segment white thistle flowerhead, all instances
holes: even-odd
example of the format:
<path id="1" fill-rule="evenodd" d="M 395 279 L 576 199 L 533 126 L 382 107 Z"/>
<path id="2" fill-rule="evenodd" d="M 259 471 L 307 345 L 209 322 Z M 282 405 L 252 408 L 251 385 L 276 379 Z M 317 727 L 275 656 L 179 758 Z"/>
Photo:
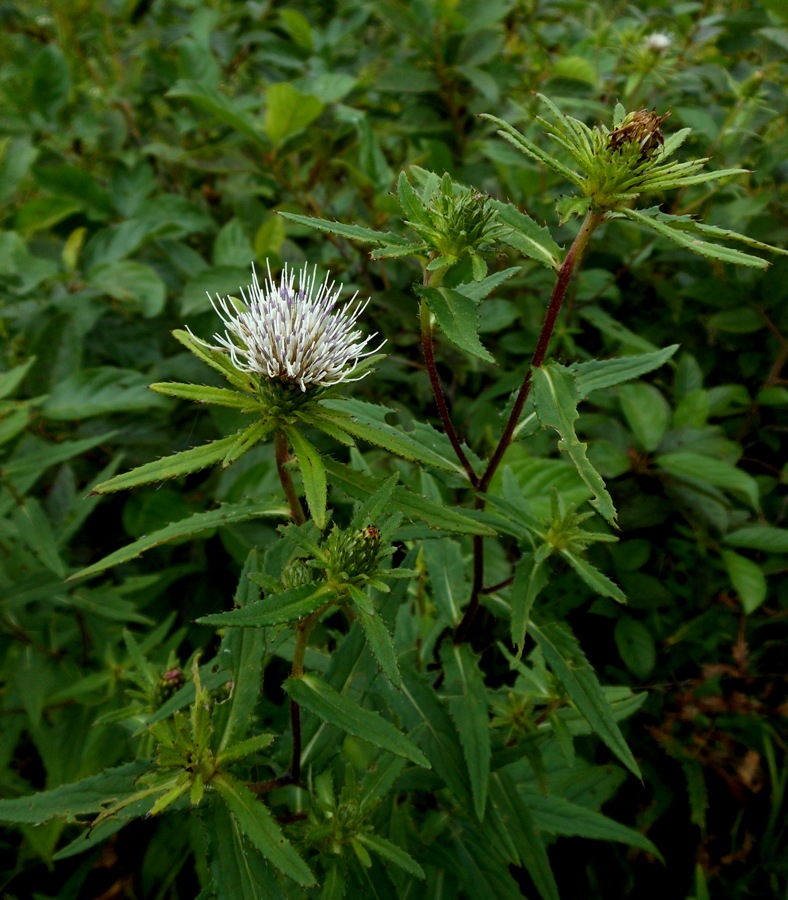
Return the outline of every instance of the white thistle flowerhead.
<path id="1" fill-rule="evenodd" d="M 663 54 L 673 43 L 673 38 L 671 34 L 667 32 L 655 32 L 648 35 L 644 40 L 645 48 L 657 54 Z"/>
<path id="2" fill-rule="evenodd" d="M 354 326 L 369 302 L 356 301 L 356 295 L 342 308 L 334 309 L 344 286 L 337 287 L 328 277 L 316 289 L 316 267 L 309 273 L 307 266 L 300 270 L 296 288 L 294 270 L 285 265 L 278 283 L 274 281 L 268 265 L 268 275 L 261 287 L 253 266 L 253 283 L 245 291 L 241 288 L 245 309 L 239 309 L 232 299 L 218 297 L 211 302 L 227 329 L 224 335 L 215 334 L 214 338 L 229 354 L 233 363 L 240 371 L 258 374 L 269 380 L 298 385 L 303 393 L 310 387 L 327 387 L 345 381 L 361 380 L 368 372 L 354 378 L 350 377 L 361 359 L 376 352 L 383 344 L 372 350 L 364 350 L 375 334 L 365 338 Z"/>

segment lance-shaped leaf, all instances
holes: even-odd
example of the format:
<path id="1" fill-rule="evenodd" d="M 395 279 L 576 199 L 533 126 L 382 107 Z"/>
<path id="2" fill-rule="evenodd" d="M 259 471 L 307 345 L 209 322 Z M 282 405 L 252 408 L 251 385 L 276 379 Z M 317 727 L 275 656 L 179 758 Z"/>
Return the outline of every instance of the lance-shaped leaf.
<path id="1" fill-rule="evenodd" d="M 399 686 L 401 678 L 397 656 L 392 637 L 382 619 L 363 590 L 349 584 L 348 589 L 351 597 L 354 601 L 357 613 L 362 626 L 367 644 L 385 675 L 395 686 Z"/>
<path id="2" fill-rule="evenodd" d="M 448 624 L 455 626 L 460 620 L 462 609 L 470 599 L 470 585 L 465 576 L 465 564 L 459 544 L 453 540 L 445 538 L 438 540 L 428 540 L 423 543 L 422 548 L 429 576 L 433 599 L 440 612 Z"/>
<path id="3" fill-rule="evenodd" d="M 529 873 L 539 893 L 543 900 L 560 900 L 557 887 L 544 843 L 534 823 L 527 806 L 520 796 L 515 785 L 506 772 L 500 771 L 492 775 L 490 787 L 490 799 L 503 822 L 507 833 L 518 852 L 519 860 Z"/>
<path id="4" fill-rule="evenodd" d="M 690 251 L 709 258 L 740 265 L 763 269 L 768 268 L 769 262 L 760 258 L 729 247 L 703 240 L 685 231 L 686 223 L 682 223 L 682 228 L 669 224 L 670 220 L 665 218 L 659 219 L 645 211 L 632 209 L 621 209 L 622 214 L 630 219 Z"/>
<path id="5" fill-rule="evenodd" d="M 409 242 L 402 237 L 391 232 L 382 232 L 356 225 L 348 225 L 340 222 L 324 220 L 288 212 L 280 212 L 279 215 L 298 224 L 306 226 L 330 234 L 335 234 L 353 240 L 380 245 L 384 244 L 405 245 Z"/>
<path id="6" fill-rule="evenodd" d="M 478 306 L 472 299 L 456 290 L 444 287 L 434 288 L 418 286 L 416 291 L 427 303 L 439 326 L 447 338 L 462 350 L 486 362 L 495 362 L 494 358 L 482 345 L 478 335 L 479 325 Z"/>
<path id="7" fill-rule="evenodd" d="M 639 377 L 661 366 L 671 358 L 679 348 L 679 344 L 675 344 L 658 351 L 604 360 L 591 360 L 586 362 L 573 364 L 568 367 L 575 379 L 578 395 L 582 399 L 587 398 L 592 392 L 620 384 Z"/>
<path id="8" fill-rule="evenodd" d="M 543 427 L 556 429 L 560 436 L 558 447 L 568 455 L 583 480 L 595 496 L 590 502 L 607 521 L 615 526 L 616 512 L 613 503 L 602 478 L 589 461 L 586 453 L 587 445 L 579 440 L 575 432 L 575 422 L 578 416 L 577 406 L 579 398 L 574 378 L 568 369 L 556 363 L 552 363 L 533 369 L 534 399 L 536 412 Z"/>
<path id="9" fill-rule="evenodd" d="M 570 565 L 585 583 L 597 593 L 604 597 L 609 597 L 620 603 L 626 603 L 626 597 L 622 590 L 610 579 L 581 556 L 566 549 L 559 550 L 561 555 Z"/>
<path id="10" fill-rule="evenodd" d="M 165 382 L 151 384 L 150 389 L 157 393 L 181 399 L 185 399 L 196 402 L 235 408 L 250 412 L 261 409 L 260 402 L 247 395 L 224 388 L 193 384 Z"/>
<path id="11" fill-rule="evenodd" d="M 499 239 L 520 252 L 528 258 L 532 259 L 553 270 L 557 270 L 560 266 L 563 254 L 546 227 L 540 226 L 529 216 L 512 205 L 493 199 L 490 204 L 497 210 L 499 221 L 511 227 L 510 231 L 502 233 Z"/>
<path id="12" fill-rule="evenodd" d="M 314 522 L 321 531 L 326 527 L 327 484 L 326 473 L 320 453 L 303 435 L 297 428 L 285 426 L 284 430 L 294 449 L 301 474 L 306 500 Z"/>
<path id="13" fill-rule="evenodd" d="M 223 461 L 227 455 L 233 451 L 246 430 L 224 438 L 156 460 L 114 477 L 96 486 L 91 493 L 105 494 L 193 473 Z"/>
<path id="14" fill-rule="evenodd" d="M 376 712 L 364 709 L 348 698 L 338 693 L 323 680 L 314 675 L 306 674 L 299 678 L 289 678 L 284 683 L 285 689 L 294 701 L 312 712 L 324 721 L 338 727 L 344 731 L 426 768 L 430 768 L 429 762 L 421 751 L 393 725 Z"/>
<path id="15" fill-rule="evenodd" d="M 376 834 L 368 834 L 361 832 L 357 837 L 364 847 L 416 877 L 423 880 L 426 876 L 421 866 L 405 851 L 390 841 Z"/>
<path id="16" fill-rule="evenodd" d="M 412 461 L 420 462 L 463 475 L 464 471 L 456 460 L 433 449 L 421 441 L 386 422 L 386 416 L 392 413 L 392 409 L 356 400 L 324 400 L 321 404 L 339 415 L 335 421 L 338 426 L 347 433 Z"/>
<path id="17" fill-rule="evenodd" d="M 23 797 L 0 799 L 0 822 L 39 825 L 57 817 L 74 821 L 76 816 L 99 812 L 106 803 L 129 799 L 136 795 L 136 780 L 150 769 L 147 761 L 141 760 L 113 768 L 71 784 Z"/>
<path id="18" fill-rule="evenodd" d="M 201 809 L 209 851 L 208 857 L 210 866 L 212 882 L 211 886 L 218 900 L 238 900 L 242 898 L 264 897 L 273 900 L 285 900 L 285 896 L 278 886 L 274 875 L 262 855 L 251 844 L 244 834 L 238 821 L 224 804 L 213 796 L 212 802 L 204 805 Z"/>
<path id="19" fill-rule="evenodd" d="M 403 487 L 399 486 L 394 488 L 392 495 L 393 501 L 406 517 L 420 519 L 436 529 L 458 533 L 478 534 L 491 537 L 496 533 L 490 526 L 474 520 L 459 511 L 432 501 Z M 326 459 L 325 464 L 334 484 L 338 484 L 349 496 L 363 501 L 381 487 L 381 481 L 334 460 Z"/>
<path id="20" fill-rule="evenodd" d="M 488 114 L 481 114 L 481 117 L 493 122 L 498 128 L 498 134 L 526 155 L 541 163 L 576 185 L 582 186 L 583 176 L 568 167 L 543 150 L 508 123 L 501 119 Z"/>
<path id="21" fill-rule="evenodd" d="M 692 483 L 714 485 L 741 497 L 756 511 L 759 507 L 759 485 L 751 475 L 734 465 L 723 460 L 697 453 L 680 451 L 657 456 L 654 461 L 663 471 L 678 478 L 687 480 Z"/>
<path id="22" fill-rule="evenodd" d="M 138 557 L 144 552 L 154 547 L 174 541 L 192 537 L 210 530 L 262 517 L 277 517 L 286 518 L 289 513 L 288 507 L 280 501 L 269 500 L 250 503 L 224 504 L 213 510 L 197 513 L 161 528 L 108 555 L 101 560 L 70 576 L 68 582 L 93 576 L 110 568 Z"/>
<path id="23" fill-rule="evenodd" d="M 484 818 L 487 801 L 491 753 L 490 726 L 487 689 L 476 658 L 467 644 L 459 645 L 446 641 L 440 649 L 446 680 L 443 692 L 447 700 L 450 713 L 458 731 L 470 779 L 475 812 L 480 823 Z"/>
<path id="24" fill-rule="evenodd" d="M 188 331 L 177 329 L 172 332 L 174 338 L 198 358 L 216 371 L 220 373 L 232 384 L 241 391 L 252 393 L 256 390 L 255 382 L 248 373 L 243 372 L 234 366 L 228 353 L 203 344 Z"/>
<path id="25" fill-rule="evenodd" d="M 349 531 L 358 530 L 370 524 L 375 524 L 383 513 L 387 510 L 392 499 L 400 474 L 395 473 L 385 480 L 380 486 L 359 508 L 348 527 Z"/>
<path id="26" fill-rule="evenodd" d="M 269 862 L 302 887 L 308 887 L 314 884 L 315 880 L 310 870 L 289 842 L 265 805 L 246 787 L 224 773 L 217 773 L 210 782 L 211 786 L 218 794 L 252 845 L 258 849 Z"/>
<path id="27" fill-rule="evenodd" d="M 532 607 L 537 596 L 547 583 L 547 576 L 541 561 L 537 561 L 532 553 L 525 553 L 516 565 L 511 594 L 511 603 L 512 611 L 510 625 L 512 642 L 517 650 L 517 659 L 522 653 L 528 624 Z"/>
<path id="28" fill-rule="evenodd" d="M 633 774 L 640 778 L 640 770 L 614 718 L 608 701 L 591 666 L 571 633 L 558 623 L 541 626 L 531 621 L 530 630 L 548 665 L 561 683 L 580 714 L 585 718 L 592 730 Z"/>
<path id="29" fill-rule="evenodd" d="M 316 582 L 291 588 L 231 611 L 207 615 L 198 619 L 199 623 L 214 626 L 226 626 L 259 628 L 298 620 L 313 613 L 329 601 L 336 594 L 336 590 L 323 582 Z M 258 577 L 253 572 L 250 576 L 252 581 L 257 581 Z"/>

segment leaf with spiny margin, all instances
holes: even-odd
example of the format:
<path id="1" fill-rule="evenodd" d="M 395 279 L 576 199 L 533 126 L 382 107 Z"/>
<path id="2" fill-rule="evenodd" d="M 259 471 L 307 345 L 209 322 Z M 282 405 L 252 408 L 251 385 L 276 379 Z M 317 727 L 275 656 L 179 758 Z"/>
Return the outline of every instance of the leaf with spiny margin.
<path id="1" fill-rule="evenodd" d="M 359 241 L 364 243 L 402 245 L 409 243 L 406 239 L 391 232 L 382 232 L 356 225 L 349 225 L 334 221 L 330 221 L 288 212 L 279 211 L 279 215 L 298 224 L 313 228 L 320 231 Z"/>
<path id="2" fill-rule="evenodd" d="M 348 589 L 354 604 L 365 635 L 366 642 L 384 674 L 395 686 L 399 686 L 401 682 L 401 676 L 396 652 L 391 635 L 363 589 L 350 585 Z"/>
<path id="3" fill-rule="evenodd" d="M 481 117 L 494 123 L 498 128 L 498 134 L 526 155 L 543 164 L 575 185 L 582 186 L 583 176 L 564 165 L 527 138 L 508 123 L 501 119 L 484 112 Z"/>
<path id="4" fill-rule="evenodd" d="M 540 226 L 529 216 L 512 205 L 494 199 L 491 204 L 497 211 L 500 222 L 511 227 L 511 231 L 502 233 L 499 240 L 517 250 L 525 256 L 538 262 L 555 272 L 560 266 L 563 254 L 546 227 Z"/>
<path id="5" fill-rule="evenodd" d="M 237 388 L 248 393 L 253 393 L 258 387 L 248 373 L 244 373 L 233 365 L 228 352 L 211 347 L 204 344 L 187 331 L 176 329 L 171 332 L 174 338 L 198 358 L 212 368 L 220 373 Z"/>
<path id="6" fill-rule="evenodd" d="M 456 290 L 445 287 L 436 288 L 417 286 L 416 291 L 426 302 L 445 336 L 460 349 L 486 362 L 495 362 L 494 357 L 484 348 L 478 336 L 479 324 L 478 306 L 472 299 Z"/>
<path id="7" fill-rule="evenodd" d="M 671 358 L 679 348 L 679 343 L 654 352 L 602 360 L 591 360 L 586 362 L 573 364 L 568 367 L 574 378 L 579 398 L 585 399 L 594 391 L 614 386 L 639 377 L 661 366 Z"/>
<path id="8" fill-rule="evenodd" d="M 387 423 L 384 418 L 393 412 L 392 409 L 356 400 L 335 400 L 320 401 L 322 405 L 336 413 L 345 414 L 335 420 L 337 426 L 352 436 L 387 450 L 401 457 L 464 475 L 463 467 L 451 457 L 442 455 L 403 431 Z"/>
<path id="9" fill-rule="evenodd" d="M 378 489 L 363 503 L 354 516 L 348 527 L 348 531 L 353 531 L 361 529 L 371 524 L 376 524 L 381 516 L 387 509 L 390 503 L 399 479 L 399 473 L 394 473 L 382 483 Z"/>
<path id="10" fill-rule="evenodd" d="M 264 897 L 273 900 L 285 900 L 285 896 L 279 888 L 275 877 L 261 853 L 256 850 L 245 837 L 238 821 L 224 804 L 213 794 L 210 802 L 201 807 L 200 812 L 203 820 L 209 851 L 208 856 L 211 874 L 211 886 L 218 900 L 238 900 L 242 898 Z"/>
<path id="11" fill-rule="evenodd" d="M 510 624 L 512 642 L 517 651 L 518 660 L 522 653 L 531 610 L 537 596 L 547 583 L 547 577 L 541 562 L 537 561 L 532 553 L 524 553 L 515 568 L 514 577 L 511 594 L 511 602 L 512 612 Z"/>
<path id="12" fill-rule="evenodd" d="M 247 395 L 224 388 L 185 383 L 164 382 L 166 383 L 154 383 L 149 386 L 151 391 L 180 399 L 185 399 L 195 402 L 217 405 L 249 411 L 261 410 L 262 406 L 258 400 Z"/>
<path id="13" fill-rule="evenodd" d="M 42 825 L 55 817 L 73 821 L 76 816 L 100 812 L 107 802 L 115 802 L 131 798 L 137 793 L 136 780 L 150 769 L 148 761 L 140 760 L 109 769 L 76 782 L 26 796 L 0 799 L 0 823 Z"/>
<path id="14" fill-rule="evenodd" d="M 625 594 L 614 582 L 581 556 L 564 549 L 559 551 L 561 556 L 565 559 L 584 582 L 598 594 L 604 597 L 608 597 L 625 605 L 627 601 Z"/>
<path id="15" fill-rule="evenodd" d="M 538 832 L 527 806 L 520 796 L 515 784 L 506 771 L 502 770 L 493 774 L 490 780 L 490 802 L 495 804 L 508 833 L 517 849 L 520 863 L 526 868 L 543 900 L 560 900 L 557 886 L 543 840 Z"/>
<path id="16" fill-rule="evenodd" d="M 488 692 L 475 655 L 467 644 L 458 645 L 446 640 L 441 647 L 441 656 L 447 681 L 442 692 L 446 698 L 451 716 L 458 731 L 470 779 L 474 808 L 478 820 L 483 822 L 486 809 L 490 771 L 491 748 Z"/>
<path id="17" fill-rule="evenodd" d="M 578 417 L 577 405 L 580 399 L 572 371 L 556 363 L 550 363 L 546 366 L 533 368 L 534 400 L 536 412 L 543 427 L 556 429 L 560 436 L 558 447 L 568 455 L 583 480 L 595 496 L 590 502 L 610 524 L 616 525 L 616 510 L 602 478 L 589 461 L 586 452 L 587 444 L 580 442 L 575 432 L 574 422 Z"/>
<path id="18" fill-rule="evenodd" d="M 405 215 L 406 219 L 421 225 L 432 226 L 432 221 L 430 215 L 426 208 L 424 203 L 410 183 L 405 172 L 403 170 L 399 176 L 397 184 L 397 198 Z"/>
<path id="19" fill-rule="evenodd" d="M 235 435 L 235 441 L 222 460 L 222 467 L 227 468 L 257 444 L 267 439 L 270 435 L 272 428 L 270 424 L 264 421 L 258 421 Z"/>
<path id="20" fill-rule="evenodd" d="M 269 862 L 302 887 L 308 887 L 315 884 L 315 879 L 308 867 L 287 839 L 265 804 L 260 801 L 248 788 L 225 773 L 219 772 L 211 780 L 211 786 L 224 802 L 245 836 L 263 855 Z"/>
<path id="21" fill-rule="evenodd" d="M 675 226 L 671 226 L 667 221 L 661 221 L 639 210 L 629 209 L 622 209 L 621 213 L 626 217 L 668 239 L 690 251 L 709 258 L 740 265 L 763 269 L 769 268 L 768 261 L 732 248 L 708 242 L 692 236 L 685 231 Z"/>
<path id="22" fill-rule="evenodd" d="M 394 488 L 392 495 L 393 501 L 406 517 L 421 519 L 435 529 L 457 533 L 477 534 L 489 537 L 495 536 L 496 532 L 488 525 L 475 521 L 458 510 L 432 501 L 403 487 L 399 486 Z M 326 468 L 332 479 L 344 492 L 355 499 L 364 500 L 380 488 L 381 481 L 334 460 L 328 459 L 325 462 Z"/>
<path id="23" fill-rule="evenodd" d="M 116 476 L 94 487 L 92 493 L 97 494 L 105 494 L 193 473 L 220 462 L 235 448 L 239 438 L 245 434 L 245 430 L 224 438 L 153 461 Z"/>
<path id="24" fill-rule="evenodd" d="M 262 517 L 287 517 L 289 511 L 287 506 L 279 500 L 270 499 L 254 502 L 246 502 L 231 504 L 224 504 L 215 509 L 197 513 L 163 527 L 106 556 L 101 560 L 70 576 L 68 582 L 94 576 L 110 568 L 138 557 L 144 552 L 154 547 L 177 540 L 189 538 L 216 528 L 232 525 Z"/>
<path id="25" fill-rule="evenodd" d="M 613 716 L 610 706 L 597 677 L 573 635 L 561 623 L 552 623 L 542 626 L 531 621 L 530 630 L 548 665 L 565 689 L 569 698 L 588 723 L 593 733 L 597 735 L 632 773 L 640 778 L 640 770 Z"/>
<path id="26" fill-rule="evenodd" d="M 221 752 L 231 743 L 235 745 L 247 737 L 251 722 L 251 716 L 257 701 L 262 681 L 263 659 L 265 648 L 265 638 L 262 632 L 252 629 L 236 629 L 228 628 L 224 633 L 217 658 L 222 668 L 229 667 L 232 672 L 232 690 L 228 699 L 216 707 L 214 721 L 216 732 L 219 737 L 217 752 Z M 234 598 L 235 607 L 244 608 L 259 600 L 259 588 L 250 580 L 249 575 L 258 570 L 258 554 L 254 548 L 247 556 L 238 583 Z"/>
<path id="27" fill-rule="evenodd" d="M 294 701 L 312 712 L 324 721 L 371 744 L 412 761 L 421 767 L 430 768 L 430 762 L 415 745 L 393 725 L 376 712 L 362 708 L 346 697 L 338 693 L 323 680 L 313 674 L 306 674 L 299 678 L 289 678 L 284 683 L 284 688 Z"/>
<path id="28" fill-rule="evenodd" d="M 358 841 L 368 849 L 372 851 L 387 861 L 396 865 L 412 875 L 422 880 L 426 878 L 424 870 L 407 852 L 395 844 L 379 835 L 361 832 L 357 836 Z"/>
<path id="29" fill-rule="evenodd" d="M 301 473 L 306 501 L 313 519 L 318 528 L 323 531 L 326 526 L 327 480 L 325 470 L 320 453 L 301 433 L 296 427 L 286 426 L 282 429 L 292 444 Z"/>
<path id="30" fill-rule="evenodd" d="M 515 266 L 494 273 L 480 280 L 457 285 L 454 289 L 478 303 L 488 297 L 494 290 L 521 270 L 521 266 Z"/>
<path id="31" fill-rule="evenodd" d="M 196 620 L 201 624 L 216 626 L 227 626 L 249 628 L 260 628 L 298 620 L 313 613 L 335 596 L 336 590 L 324 582 L 313 582 L 308 584 L 290 588 L 251 603 L 241 608 L 225 612 L 210 614 Z M 266 580 L 266 576 L 261 576 L 251 573 L 249 577 L 255 583 Z"/>

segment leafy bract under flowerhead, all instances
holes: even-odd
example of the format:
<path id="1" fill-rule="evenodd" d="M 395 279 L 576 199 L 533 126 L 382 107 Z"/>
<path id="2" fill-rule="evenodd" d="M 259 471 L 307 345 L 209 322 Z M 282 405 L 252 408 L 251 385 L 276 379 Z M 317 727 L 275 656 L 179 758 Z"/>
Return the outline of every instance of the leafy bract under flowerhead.
<path id="1" fill-rule="evenodd" d="M 241 371 L 258 375 L 267 380 L 298 386 L 303 393 L 313 387 L 325 387 L 362 378 L 367 372 L 355 378 L 350 377 L 361 359 L 376 351 L 364 349 L 375 335 L 364 338 L 354 325 L 369 302 L 356 301 L 356 294 L 344 308 L 335 309 L 342 290 L 327 278 L 316 288 L 316 267 L 309 273 L 308 266 L 299 271 L 297 288 L 295 271 L 285 265 L 279 283 L 275 282 L 270 272 L 261 287 L 253 266 L 253 282 L 245 291 L 241 289 L 243 306 L 231 298 L 216 298 L 212 303 L 227 329 L 224 335 L 213 335 L 220 346 L 228 351 L 235 367 Z"/>

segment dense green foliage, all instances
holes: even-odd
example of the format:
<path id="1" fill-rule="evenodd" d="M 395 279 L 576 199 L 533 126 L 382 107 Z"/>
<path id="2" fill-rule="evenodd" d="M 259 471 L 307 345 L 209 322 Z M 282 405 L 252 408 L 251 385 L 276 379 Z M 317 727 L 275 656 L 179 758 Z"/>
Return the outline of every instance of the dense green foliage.
<path id="1" fill-rule="evenodd" d="M 0 373 L 0 811 L 3 895 L 10 898 L 501 897 L 771 898 L 788 896 L 785 657 L 786 455 L 788 260 L 764 245 L 786 246 L 786 8 L 777 0 L 672 4 L 441 0 L 279 4 L 222 0 L 10 0 L 0 5 L 0 325 L 4 339 Z M 241 371 L 209 343 L 222 326 L 205 295 L 226 297 L 249 283 L 252 260 L 261 274 L 309 263 L 369 301 L 357 327 L 387 344 L 357 368 L 364 380 L 305 390 Z M 542 325 L 551 295 L 562 306 L 552 333 Z"/>

